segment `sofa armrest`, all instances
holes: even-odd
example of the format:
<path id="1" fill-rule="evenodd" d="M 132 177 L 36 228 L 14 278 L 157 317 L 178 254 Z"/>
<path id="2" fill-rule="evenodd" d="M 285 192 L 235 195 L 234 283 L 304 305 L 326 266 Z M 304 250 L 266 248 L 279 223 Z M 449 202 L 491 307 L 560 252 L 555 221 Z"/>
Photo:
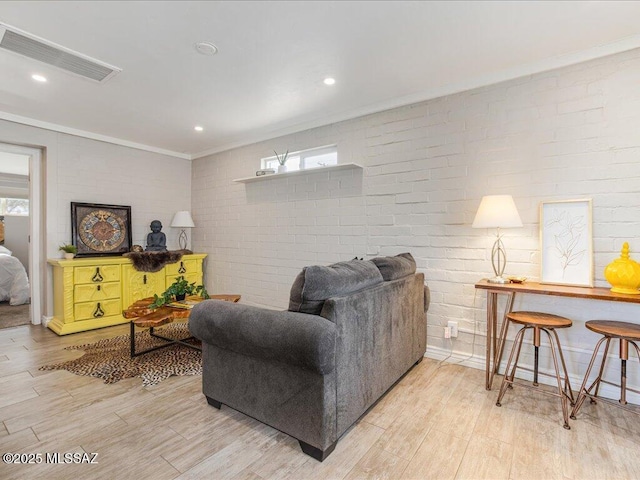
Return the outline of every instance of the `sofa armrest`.
<path id="1" fill-rule="evenodd" d="M 206 300 L 195 306 L 190 314 L 189 328 L 193 336 L 208 344 L 243 355 L 278 361 L 323 374 L 331 373 L 335 367 L 336 328 L 333 323 L 319 316 L 287 311 L 279 311 L 215 300 Z"/>

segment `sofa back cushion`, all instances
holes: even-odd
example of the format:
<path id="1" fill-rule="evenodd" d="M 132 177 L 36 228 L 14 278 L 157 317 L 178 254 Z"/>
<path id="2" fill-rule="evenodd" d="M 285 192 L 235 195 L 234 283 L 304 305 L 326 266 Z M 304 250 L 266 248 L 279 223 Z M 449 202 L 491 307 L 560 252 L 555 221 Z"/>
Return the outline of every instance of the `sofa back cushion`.
<path id="1" fill-rule="evenodd" d="M 301 312 L 311 314 L 320 314 L 326 299 L 333 297 L 346 295 L 378 284 L 383 282 L 383 278 L 377 266 L 370 261 L 352 260 L 353 261 L 341 262 L 327 266 L 311 266 L 303 268 L 302 272 L 296 277 L 291 289 L 289 307 L 289 311 Z"/>
<path id="2" fill-rule="evenodd" d="M 395 280 L 416 273 L 416 263 L 411 253 L 403 253 L 396 256 L 390 257 L 376 257 L 371 260 L 378 268 L 385 282 L 386 281 Z"/>

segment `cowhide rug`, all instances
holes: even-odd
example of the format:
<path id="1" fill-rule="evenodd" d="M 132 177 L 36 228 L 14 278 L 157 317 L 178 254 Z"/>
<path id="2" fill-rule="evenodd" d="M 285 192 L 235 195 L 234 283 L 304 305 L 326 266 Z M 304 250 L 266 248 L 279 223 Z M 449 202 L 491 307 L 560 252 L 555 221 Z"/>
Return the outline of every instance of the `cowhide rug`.
<path id="1" fill-rule="evenodd" d="M 42 366 L 39 370 L 66 370 L 78 375 L 91 376 L 103 379 L 106 384 L 115 383 L 125 378 L 142 377 L 143 386 L 153 386 L 171 376 L 200 375 L 202 371 L 202 360 L 200 351 L 176 344 L 132 358 L 130 356 L 130 344 L 129 335 L 122 335 L 113 338 L 101 340 L 91 344 L 69 346 L 64 350 L 84 350 L 85 354 L 80 358 L 56 364 Z M 186 323 L 169 324 L 155 331 L 170 338 L 184 338 L 188 336 L 188 328 Z M 141 350 L 166 343 L 150 336 L 147 330 L 136 333 L 136 349 Z"/>

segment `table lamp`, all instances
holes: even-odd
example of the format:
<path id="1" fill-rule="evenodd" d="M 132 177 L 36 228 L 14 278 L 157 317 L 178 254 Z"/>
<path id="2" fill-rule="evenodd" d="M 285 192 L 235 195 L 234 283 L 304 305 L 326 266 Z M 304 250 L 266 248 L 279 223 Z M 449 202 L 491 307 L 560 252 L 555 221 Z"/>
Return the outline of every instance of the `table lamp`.
<path id="1" fill-rule="evenodd" d="M 500 228 L 513 228 L 522 227 L 523 225 L 512 197 L 511 195 L 491 195 L 483 197 L 472 224 L 472 228 L 497 228 L 496 239 L 492 249 L 492 266 L 495 274 L 495 278 L 487 279 L 491 283 L 509 283 L 509 280 L 503 277 L 503 273 L 506 265 L 506 253 L 500 232 Z"/>
<path id="2" fill-rule="evenodd" d="M 187 235 L 185 231 L 186 228 L 194 228 L 195 226 L 189 211 L 178 211 L 174 216 L 170 227 L 178 228 L 182 228 L 181 232 L 179 236 L 179 244 L 181 249 L 183 250 L 187 248 Z"/>

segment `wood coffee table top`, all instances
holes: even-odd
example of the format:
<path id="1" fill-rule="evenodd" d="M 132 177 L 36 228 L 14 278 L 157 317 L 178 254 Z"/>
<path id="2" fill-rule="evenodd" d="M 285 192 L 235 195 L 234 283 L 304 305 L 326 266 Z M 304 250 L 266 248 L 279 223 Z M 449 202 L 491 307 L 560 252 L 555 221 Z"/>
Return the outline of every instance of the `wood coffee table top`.
<path id="1" fill-rule="evenodd" d="M 125 318 L 130 319 L 130 353 L 132 358 L 177 344 L 198 350 L 202 348 L 189 342 L 194 339 L 192 336 L 178 339 L 174 338 L 169 338 L 154 332 L 154 328 L 179 320 L 184 320 L 188 319 L 193 305 L 205 299 L 198 296 L 190 296 L 185 303 L 172 307 L 171 304 L 154 309 L 148 308 L 154 302 L 154 298 L 146 298 L 136 302 L 122 312 Z M 145 328 L 149 328 L 149 333 L 151 337 L 166 342 L 141 351 L 136 349 L 136 338 L 135 327 Z M 236 303 L 240 300 L 241 295 L 212 295 L 209 299 L 229 301 Z"/>
<path id="2" fill-rule="evenodd" d="M 154 299 L 151 297 L 136 301 L 122 313 L 124 317 L 131 320 L 137 327 L 158 327 L 172 322 L 176 320 L 189 318 L 190 313 L 190 309 L 177 307 L 163 306 L 156 309 L 148 308 Z M 241 299 L 241 295 L 231 294 L 223 294 L 219 295 L 211 295 L 209 299 L 228 301 L 236 303 Z M 201 297 L 197 296 L 190 296 L 186 298 L 192 302 L 199 302 L 205 300 Z"/>

